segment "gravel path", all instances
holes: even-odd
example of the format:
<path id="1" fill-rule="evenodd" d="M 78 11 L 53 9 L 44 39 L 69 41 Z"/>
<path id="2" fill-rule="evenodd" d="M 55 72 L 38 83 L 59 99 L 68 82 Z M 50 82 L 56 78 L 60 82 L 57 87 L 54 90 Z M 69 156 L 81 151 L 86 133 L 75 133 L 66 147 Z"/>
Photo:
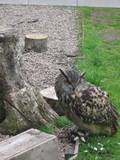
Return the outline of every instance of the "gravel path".
<path id="1" fill-rule="evenodd" d="M 43 33 L 48 34 L 49 38 L 48 43 L 48 51 L 43 53 L 27 52 L 23 54 L 23 71 L 25 76 L 27 75 L 28 78 L 30 82 L 33 86 L 37 86 L 41 89 L 46 88 L 54 84 L 55 79 L 58 73 L 59 73 L 58 69 L 66 67 L 67 65 L 73 61 L 73 57 L 70 56 L 75 56 L 77 52 L 77 34 L 75 31 L 75 18 L 74 20 L 75 15 L 74 8 L 66 7 L 58 7 L 36 6 L 13 6 L 1 5 L 0 8 L 0 21 L 1 23 L 0 28 L 7 27 L 12 27 L 18 30 L 21 35 L 22 36 L 28 33 Z M 63 160 L 63 150 L 62 152 L 63 147 L 61 143 L 60 147 L 61 152 L 60 150 L 59 160 Z M 0 141 L 5 139 L 9 137 L 9 136 L 0 135 Z M 38 20 L 35 22 L 31 22 L 35 20 Z M 67 56 L 69 55 L 70 57 Z"/>
<path id="2" fill-rule="evenodd" d="M 75 21 L 74 17 L 75 15 L 74 8 L 68 7 L 59 7 L 37 6 L 6 6 L 1 5 L 0 8 L 0 21 L 3 27 L 10 27 L 17 28 L 21 34 L 22 35 L 26 34 L 27 33 L 35 33 L 37 32 L 44 33 L 48 34 L 49 38 L 48 43 L 48 51 L 43 53 L 28 52 L 23 55 L 24 64 L 23 69 L 27 74 L 28 77 L 31 84 L 37 86 L 41 89 L 49 87 L 50 85 L 54 85 L 55 78 L 59 72 L 58 70 L 59 68 L 67 66 L 73 59 L 73 57 L 69 57 L 65 55 L 75 55 L 75 54 L 77 50 L 77 35 L 75 31 Z M 39 20 L 36 22 L 30 22 L 35 19 Z"/>

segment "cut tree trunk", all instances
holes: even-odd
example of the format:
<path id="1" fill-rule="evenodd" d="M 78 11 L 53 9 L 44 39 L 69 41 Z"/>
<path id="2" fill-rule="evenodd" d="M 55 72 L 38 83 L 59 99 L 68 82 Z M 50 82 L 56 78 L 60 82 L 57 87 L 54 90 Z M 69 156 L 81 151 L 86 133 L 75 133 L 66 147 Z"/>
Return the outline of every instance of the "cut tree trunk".
<path id="1" fill-rule="evenodd" d="M 47 42 L 48 36 L 44 34 L 29 34 L 25 36 L 25 49 L 28 50 L 32 50 L 36 52 L 41 52 L 39 53 L 47 51 Z"/>
<path id="2" fill-rule="evenodd" d="M 21 57 L 24 50 L 24 40 L 18 36 L 16 31 L 11 30 L 7 30 L 5 31 L 0 33 L 0 117 L 1 122 L 0 125 L 0 132 L 10 134 L 15 134 L 25 130 L 32 127 L 34 128 L 38 128 L 41 126 L 39 125 L 44 125 L 58 117 L 57 113 L 51 109 L 51 108 L 41 95 L 39 90 L 40 89 L 31 87 L 27 82 L 27 80 L 23 76 L 21 70 L 22 65 L 22 61 Z"/>

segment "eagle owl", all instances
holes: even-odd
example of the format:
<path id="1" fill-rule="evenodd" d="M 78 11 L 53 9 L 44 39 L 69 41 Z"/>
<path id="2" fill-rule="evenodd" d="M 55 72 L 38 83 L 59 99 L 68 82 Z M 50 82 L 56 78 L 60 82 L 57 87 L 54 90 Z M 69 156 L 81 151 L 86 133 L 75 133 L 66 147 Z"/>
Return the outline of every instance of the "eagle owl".
<path id="1" fill-rule="evenodd" d="M 80 130 L 87 132 L 90 134 L 107 135 L 112 135 L 116 133 L 118 124 L 117 125 L 118 114 L 116 110 L 111 103 L 108 96 L 106 92 L 101 90 L 100 88 L 95 86 L 95 85 L 89 83 L 84 80 L 84 73 L 80 75 L 75 69 L 70 68 L 64 71 L 60 69 L 60 73 L 56 79 L 55 86 L 55 90 L 59 101 L 64 110 L 66 116 L 71 120 L 78 126 Z"/>

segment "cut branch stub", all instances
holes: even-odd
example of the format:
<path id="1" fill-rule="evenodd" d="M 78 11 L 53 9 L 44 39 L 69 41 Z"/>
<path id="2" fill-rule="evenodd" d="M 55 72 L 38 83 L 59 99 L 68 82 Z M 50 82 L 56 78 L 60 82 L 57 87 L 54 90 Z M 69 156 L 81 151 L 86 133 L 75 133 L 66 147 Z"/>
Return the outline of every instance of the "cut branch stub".
<path id="1" fill-rule="evenodd" d="M 40 91 L 41 95 L 44 97 L 47 102 L 51 107 L 58 115 L 63 116 L 64 114 L 64 112 L 62 108 L 60 102 L 59 104 L 58 97 L 57 98 L 56 93 L 54 87 L 51 86 L 51 87 L 45 89 Z"/>
<path id="2" fill-rule="evenodd" d="M 28 50 L 32 50 L 36 52 L 43 52 L 47 51 L 47 44 L 48 36 L 44 34 L 29 34 L 25 36 L 25 48 L 28 52 Z"/>

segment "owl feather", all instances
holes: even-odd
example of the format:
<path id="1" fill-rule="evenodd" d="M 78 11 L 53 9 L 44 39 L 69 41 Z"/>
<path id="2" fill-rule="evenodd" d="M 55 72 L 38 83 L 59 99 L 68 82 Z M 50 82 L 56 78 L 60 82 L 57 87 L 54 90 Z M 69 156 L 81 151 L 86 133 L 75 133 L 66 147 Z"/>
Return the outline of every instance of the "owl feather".
<path id="1" fill-rule="evenodd" d="M 116 133 L 118 127 L 118 123 L 117 123 L 119 115 L 116 109 L 112 104 L 107 93 L 96 86 L 85 81 L 84 79 L 84 75 L 85 73 L 79 75 L 77 71 L 74 69 L 68 69 L 64 71 L 60 69 L 60 73 L 58 77 L 56 78 L 55 87 L 56 93 L 61 104 L 61 106 L 64 110 L 67 117 L 75 123 L 82 131 L 86 131 L 90 133 L 91 134 L 102 134 L 111 135 L 115 133 Z"/>

